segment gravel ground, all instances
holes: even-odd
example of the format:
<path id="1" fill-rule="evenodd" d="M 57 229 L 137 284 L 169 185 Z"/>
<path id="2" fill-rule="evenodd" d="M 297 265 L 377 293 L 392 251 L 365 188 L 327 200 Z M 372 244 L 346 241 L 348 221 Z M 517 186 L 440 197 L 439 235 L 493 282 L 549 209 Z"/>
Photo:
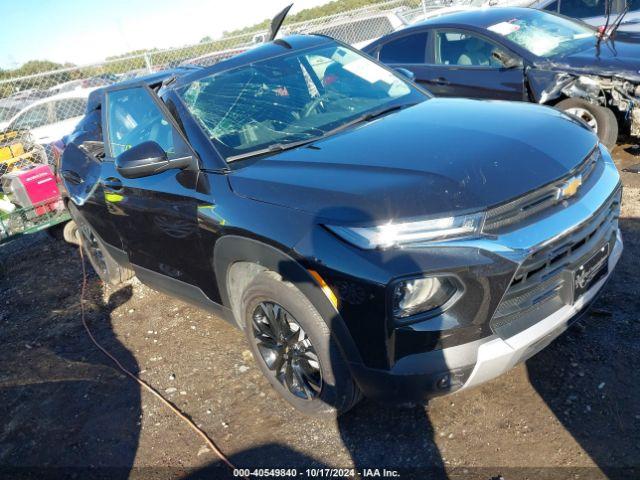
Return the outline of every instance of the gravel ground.
<path id="1" fill-rule="evenodd" d="M 365 401 L 337 421 L 319 421 L 299 415 L 279 398 L 262 377 L 247 348 L 242 334 L 221 320 L 145 287 L 135 280 L 116 290 L 105 287 L 93 273 L 88 282 L 88 321 L 99 342 L 197 422 L 240 467 L 292 467 L 303 475 L 307 467 L 376 468 L 401 469 L 402 478 L 630 478 L 640 473 L 624 469 L 640 467 L 640 328 L 638 324 L 640 298 L 637 280 L 640 258 L 640 174 L 623 173 L 625 188 L 621 223 L 626 248 L 617 270 L 590 314 L 538 355 L 499 378 L 469 391 L 434 400 L 425 406 L 394 406 Z M 4 412 L 0 430 L 0 478 L 41 478 L 71 474 L 75 478 L 113 477 L 122 478 L 215 478 L 231 475 L 197 436 L 153 397 L 124 375 L 91 343 L 82 326 L 79 310 L 81 267 L 77 249 L 40 234 L 0 247 L 0 409 Z M 640 150 L 621 146 L 614 152 L 621 169 L 640 161 Z"/>

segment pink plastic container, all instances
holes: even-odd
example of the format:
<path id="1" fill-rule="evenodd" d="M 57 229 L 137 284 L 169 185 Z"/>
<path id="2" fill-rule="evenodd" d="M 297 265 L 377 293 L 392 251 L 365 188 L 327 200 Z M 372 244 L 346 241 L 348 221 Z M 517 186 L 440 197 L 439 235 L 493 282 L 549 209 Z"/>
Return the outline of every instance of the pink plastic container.
<path id="1" fill-rule="evenodd" d="M 2 186 L 4 191 L 13 203 L 23 208 L 27 208 L 36 207 L 35 211 L 37 215 L 41 215 L 55 208 L 55 203 L 60 196 L 53 172 L 49 165 L 40 165 L 30 169 L 15 170 L 2 176 Z"/>

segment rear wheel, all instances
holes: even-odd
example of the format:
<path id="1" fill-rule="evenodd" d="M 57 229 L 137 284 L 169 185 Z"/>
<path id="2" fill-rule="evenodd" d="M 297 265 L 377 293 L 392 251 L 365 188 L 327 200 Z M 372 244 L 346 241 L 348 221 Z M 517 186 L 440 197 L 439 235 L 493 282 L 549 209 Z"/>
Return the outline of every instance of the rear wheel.
<path id="1" fill-rule="evenodd" d="M 555 105 L 555 107 L 565 112 L 581 119 L 590 126 L 593 131 L 597 134 L 601 142 L 609 149 L 615 147 L 617 140 L 619 129 L 617 119 L 614 113 L 611 109 L 597 105 L 592 104 L 585 100 L 577 98 L 568 98 Z"/>
<path id="2" fill-rule="evenodd" d="M 65 241 L 71 244 L 77 245 L 81 245 L 81 240 L 80 233 L 75 221 L 71 220 L 64 225 L 63 232 L 63 237 Z"/>
<path id="3" fill-rule="evenodd" d="M 116 262 L 106 249 L 104 245 L 96 236 L 88 226 L 81 226 L 78 230 L 82 248 L 95 271 L 103 282 L 116 286 L 133 277 L 135 273 L 131 270 L 121 266 Z"/>
<path id="4" fill-rule="evenodd" d="M 263 272 L 256 277 L 243 293 L 242 304 L 245 324 L 244 328 L 254 357 L 265 376 L 282 397 L 304 414 L 319 416 L 334 416 L 345 412 L 354 406 L 361 398 L 360 391 L 352 378 L 346 363 L 335 342 L 326 324 L 315 308 L 305 296 L 291 284 L 283 281 L 274 272 Z"/>

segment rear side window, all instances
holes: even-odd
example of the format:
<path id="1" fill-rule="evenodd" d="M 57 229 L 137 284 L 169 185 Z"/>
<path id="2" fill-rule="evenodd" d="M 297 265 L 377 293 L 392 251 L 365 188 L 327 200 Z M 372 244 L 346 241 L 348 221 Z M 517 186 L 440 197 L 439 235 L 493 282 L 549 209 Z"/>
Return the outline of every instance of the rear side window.
<path id="1" fill-rule="evenodd" d="M 605 10 L 606 0 L 560 0 L 560 13 L 568 17 L 583 18 L 601 16 L 605 15 Z"/>
<path id="2" fill-rule="evenodd" d="M 164 116 L 162 111 L 152 97 L 149 91 L 141 87 L 127 89 L 110 92 L 107 97 L 108 138 L 111 156 L 116 157 L 130 148 L 146 141 L 155 141 L 166 151 L 169 157 L 188 154 L 188 149 L 183 139 L 170 122 Z"/>
<path id="3" fill-rule="evenodd" d="M 380 50 L 379 59 L 384 63 L 425 63 L 426 49 L 428 34 L 425 32 L 406 36 L 390 42 L 384 45 Z"/>

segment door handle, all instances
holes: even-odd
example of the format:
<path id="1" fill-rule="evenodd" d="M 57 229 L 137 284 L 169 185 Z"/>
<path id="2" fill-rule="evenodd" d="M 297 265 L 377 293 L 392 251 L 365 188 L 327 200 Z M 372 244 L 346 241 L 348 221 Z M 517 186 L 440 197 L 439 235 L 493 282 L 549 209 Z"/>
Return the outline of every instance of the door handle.
<path id="1" fill-rule="evenodd" d="M 446 78 L 442 77 L 439 77 L 432 80 L 432 81 L 434 84 L 443 86 L 450 85 L 450 83 Z"/>
<path id="2" fill-rule="evenodd" d="M 75 171 L 65 170 L 61 172 L 61 174 L 64 179 L 70 183 L 74 185 L 79 185 L 83 183 L 84 181 L 82 177 L 77 173 Z"/>
<path id="3" fill-rule="evenodd" d="M 117 178 L 113 177 L 107 177 L 103 182 L 104 189 L 110 191 L 114 192 L 118 192 L 122 190 L 123 189 L 123 185 L 121 180 Z"/>

